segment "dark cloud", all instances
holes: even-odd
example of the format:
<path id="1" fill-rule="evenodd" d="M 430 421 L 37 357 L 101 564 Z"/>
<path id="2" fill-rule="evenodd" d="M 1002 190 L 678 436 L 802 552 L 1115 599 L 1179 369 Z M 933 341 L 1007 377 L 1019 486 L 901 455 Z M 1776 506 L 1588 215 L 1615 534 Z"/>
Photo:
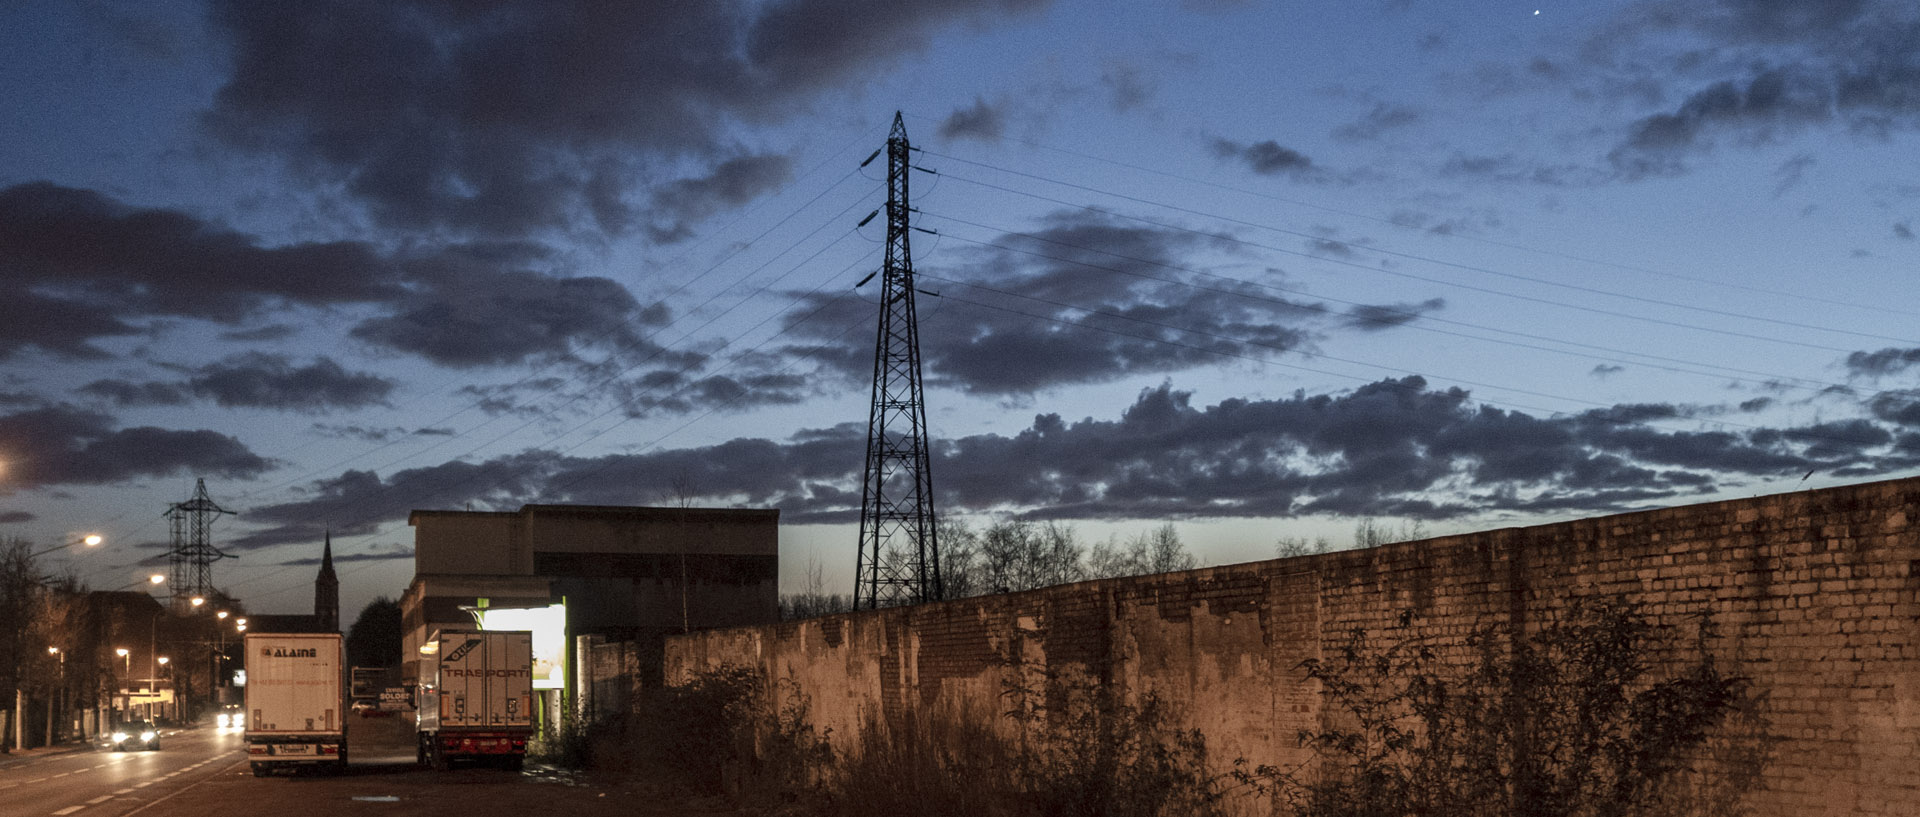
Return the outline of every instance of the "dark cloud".
<path id="1" fill-rule="evenodd" d="M 391 427 L 383 428 L 363 426 L 358 424 L 338 425 L 315 423 L 311 427 L 314 432 L 322 436 L 338 439 L 351 439 L 369 442 L 382 443 L 407 436 L 413 432 L 401 427 Z"/>
<path id="2" fill-rule="evenodd" d="M 1005 127 L 1004 116 L 999 109 L 988 104 L 984 99 L 976 97 L 972 106 L 953 110 L 939 127 L 939 135 L 948 139 L 972 139 L 995 140 L 1001 137 Z"/>
<path id="3" fill-rule="evenodd" d="M 1596 52 L 1639 71 L 1667 69 L 1665 74 L 1641 79 L 1671 86 L 1673 76 L 1687 77 L 1688 87 L 1672 89 L 1680 104 L 1636 120 L 1608 157 L 1616 170 L 1630 176 L 1681 172 L 1687 155 L 1712 146 L 1722 134 L 1744 143 L 1768 143 L 1798 128 L 1840 126 L 1856 133 L 1878 136 L 1920 125 L 1920 8 L 1910 3 L 1849 0 L 1821 3 L 1796 3 L 1785 0 L 1721 0 L 1676 6 L 1636 5 L 1597 41 Z M 1647 51 L 1678 31 L 1698 37 L 1685 48 L 1657 58 Z"/>
<path id="4" fill-rule="evenodd" d="M 958 23 L 993 24 L 1044 5 L 1044 0 L 911 0 L 876 5 L 845 0 L 799 0 L 656 3 L 547 2 L 528 4 L 321 1 L 274 9 L 242 0 L 215 2 L 216 29 L 230 42 L 232 69 L 204 120 L 211 132 L 232 146 L 279 155 L 297 172 L 345 190 L 383 224 L 401 228 L 441 228 L 507 236 L 590 225 L 615 233 L 636 227 L 627 191 L 664 167 L 720 164 L 734 124 L 780 119 L 802 109 L 818 94 L 926 47 L 936 34 Z"/>
<path id="5" fill-rule="evenodd" d="M 377 561 L 411 560 L 415 555 L 413 546 L 396 543 L 390 543 L 383 545 L 375 545 L 372 549 L 353 551 L 337 551 L 331 556 L 333 563 L 345 563 Z M 318 555 L 278 562 L 271 565 L 277 567 L 318 565 L 322 560 Z"/>
<path id="6" fill-rule="evenodd" d="M 1258 400 L 1230 399 L 1202 409 L 1169 385 L 1148 389 L 1113 419 L 1066 420 L 1042 413 L 1016 435 L 985 434 L 933 440 L 933 464 L 943 510 L 1006 513 L 1034 518 L 1113 519 L 1195 516 L 1392 515 L 1439 519 L 1511 512 L 1593 513 L 1628 509 L 1765 480 L 1796 477 L 1810 470 L 1866 475 L 1913 467 L 1920 441 L 1863 420 L 1775 429 L 1728 431 L 1664 429 L 1652 424 L 1685 422 L 1694 409 L 1666 404 L 1634 404 L 1564 416 L 1538 417 L 1475 403 L 1463 389 L 1431 389 L 1420 377 L 1376 382 L 1346 393 Z M 316 539 L 325 526 L 360 531 L 419 507 L 511 508 L 528 501 L 622 504 L 655 501 L 688 484 L 703 504 L 778 507 L 789 525 L 857 519 L 866 428 L 849 423 L 800 433 L 785 441 L 740 438 L 713 446 L 583 458 L 533 450 L 480 463 L 455 462 L 398 472 L 388 479 L 356 471 L 314 485 L 309 499 L 251 511 L 248 518 L 278 525 L 247 540 L 246 546 Z M 1891 414 L 1920 412 L 1909 394 Z"/>
<path id="7" fill-rule="evenodd" d="M 1307 250 L 1312 253 L 1327 257 L 1344 259 L 1351 258 L 1356 254 L 1353 245 L 1347 242 L 1326 238 L 1313 238 L 1306 241 Z"/>
<path id="8" fill-rule="evenodd" d="M 1600 171 L 1571 164 L 1543 164 L 1510 155 L 1493 156 L 1456 154 L 1443 163 L 1439 169 L 1441 176 L 1477 178 L 1506 183 L 1523 183 L 1554 187 L 1579 186 L 1595 184 L 1606 179 Z"/>
<path id="9" fill-rule="evenodd" d="M 0 512 L 0 524 L 13 524 L 29 522 L 37 517 L 31 512 L 13 510 Z"/>
<path id="10" fill-rule="evenodd" d="M 1868 408 L 1876 418 L 1907 427 L 1920 426 L 1920 392 L 1912 390 L 1892 390 L 1877 394 L 1868 401 Z"/>
<path id="11" fill-rule="evenodd" d="M 249 237 L 172 210 L 132 208 L 94 192 L 41 183 L 31 183 L 0 190 L 0 283 L 11 295 L 0 301 L 0 358 L 30 347 L 72 356 L 98 357 L 94 339 L 138 334 L 143 320 L 156 316 L 194 318 L 234 324 L 284 304 L 319 306 L 374 302 L 394 298 L 400 291 L 392 264 L 366 245 L 353 242 L 304 243 L 268 248 Z"/>
<path id="12" fill-rule="evenodd" d="M 243 407 L 303 411 L 356 408 L 383 405 L 396 385 L 394 381 L 368 373 L 349 372 L 329 358 L 321 357 L 306 366 L 294 366 L 286 357 L 259 353 L 246 353 L 201 368 L 189 381 L 195 394 L 228 408 Z"/>
<path id="13" fill-rule="evenodd" d="M 193 400 L 190 389 L 183 384 L 156 382 L 135 383 L 130 381 L 111 379 L 95 380 L 77 390 L 81 393 L 106 400 L 120 406 L 154 406 L 185 405 Z"/>
<path id="14" fill-rule="evenodd" d="M 929 382 L 978 394 L 1023 395 L 1060 386 L 1219 364 L 1235 355 L 1271 357 L 1310 343 L 1324 311 L 1319 305 L 1294 302 L 1253 286 L 1186 272 L 1204 253 L 1232 251 L 1224 242 L 1203 234 L 1137 225 L 1102 213 L 1068 212 L 1045 219 L 1035 231 L 1004 235 L 949 268 L 920 270 L 923 280 L 940 281 L 941 298 L 923 300 L 922 310 L 938 305 L 938 318 L 930 321 L 922 311 L 921 346 Z M 874 304 L 829 302 L 829 296 L 814 295 L 824 312 L 798 333 L 821 338 L 854 320 L 872 319 Z M 871 376 L 872 348 L 847 344 L 842 352 L 820 354 L 816 347 L 794 346 L 788 354 L 804 349 L 823 367 L 837 368 L 850 378 Z"/>
<path id="15" fill-rule="evenodd" d="M 1897 348 L 1889 347 L 1871 352 L 1859 351 L 1849 354 L 1844 363 L 1851 375 L 1870 377 L 1877 377 L 1900 373 L 1920 363 L 1920 348 Z"/>
<path id="16" fill-rule="evenodd" d="M 1589 374 L 1593 376 L 1602 378 L 1625 371 L 1625 367 L 1620 365 L 1606 364 L 1600 364 L 1595 366 L 1590 370 Z"/>
<path id="17" fill-rule="evenodd" d="M 256 239 L 176 211 L 132 207 L 92 192 L 37 182 L 0 190 L 0 282 L 12 295 L 0 301 L 0 359 L 30 348 L 76 357 L 101 357 L 97 339 L 143 333 L 158 318 L 192 318 L 230 325 L 249 323 L 292 305 L 319 309 L 362 304 L 381 312 L 352 328 L 355 338 L 459 368 L 564 356 L 594 346 L 644 354 L 658 350 L 639 339 L 639 328 L 666 320 L 664 306 L 642 307 L 619 283 L 600 277 L 568 277 L 549 270 L 561 264 L 546 247 L 524 242 L 475 243 L 384 252 L 364 242 L 304 243 L 265 248 Z M 124 384 L 101 383 L 98 395 L 132 402 L 171 403 L 166 395 L 131 393 Z M 243 340 L 286 336 L 279 323 L 236 333 Z M 703 194 L 724 198 L 737 187 L 715 180 Z M 353 396 L 322 390 L 322 406 Z M 228 389 L 211 381 L 200 386 L 218 397 Z M 327 371 L 290 373 L 316 378 Z"/>
<path id="18" fill-rule="evenodd" d="M 297 332 L 293 327 L 282 324 L 273 324 L 250 329 L 223 332 L 219 335 L 220 339 L 234 342 L 253 343 L 277 341 L 286 339 L 293 336 Z"/>
<path id="19" fill-rule="evenodd" d="M 1442 309 L 1445 305 L 1444 299 L 1434 298 L 1417 303 L 1405 304 L 1363 305 L 1350 308 L 1346 314 L 1345 326 L 1365 331 L 1378 331 L 1398 327 L 1412 322 L 1424 314 Z"/>
<path id="20" fill-rule="evenodd" d="M 251 478 L 267 471 L 274 464 L 252 453 L 235 438 L 209 430 L 172 430 L 153 427 L 116 428 L 109 415 L 65 406 L 48 406 L 0 416 L 0 459 L 5 461 L 9 486 L 27 488 L 57 485 L 107 484 L 137 477 L 155 477 L 186 473 L 208 477 Z"/>
<path id="21" fill-rule="evenodd" d="M 1697 146 L 1707 131 L 1738 126 L 1751 130 L 1807 124 L 1826 120 L 1832 114 L 1831 101 L 1819 82 L 1785 69 L 1773 69 L 1741 81 L 1725 79 L 1693 94 L 1673 112 L 1652 115 L 1636 122 L 1626 140 L 1608 156 L 1616 169 L 1633 176 L 1675 172 L 1680 169 L 1679 156 Z"/>
<path id="22" fill-rule="evenodd" d="M 563 357 L 586 347 L 610 348 L 644 356 L 661 350 L 642 338 L 642 327 L 663 325 L 669 315 L 663 305 L 641 306 L 621 284 L 602 277 L 562 277 L 512 268 L 486 250 L 442 253 L 407 265 L 413 288 L 396 302 L 394 314 L 364 320 L 350 331 L 351 337 L 420 356 L 443 366 L 462 368 L 513 364 L 535 359 Z"/>
<path id="23" fill-rule="evenodd" d="M 706 177 L 679 180 L 656 188 L 652 196 L 651 224 L 647 233 L 656 242 L 669 243 L 686 239 L 693 234 L 693 225 L 717 212 L 744 204 L 764 193 L 784 185 L 791 177 L 791 159 L 777 154 L 739 157 L 722 162 Z"/>
<path id="24" fill-rule="evenodd" d="M 324 356 L 305 366 L 296 366 L 285 356 L 246 352 L 196 369 L 185 382 L 155 382 L 137 383 L 100 379 L 79 390 L 124 406 L 151 405 L 182 405 L 194 398 L 209 400 L 225 408 L 258 408 L 311 412 L 383 405 L 396 384 L 390 380 L 372 374 L 348 372 L 336 362 Z"/>
<path id="25" fill-rule="evenodd" d="M 1371 109 L 1358 119 L 1335 129 L 1332 134 L 1337 138 L 1348 142 L 1376 140 L 1388 131 L 1413 126 L 1420 121 L 1421 115 L 1416 109 L 1382 102 L 1375 102 Z"/>
<path id="26" fill-rule="evenodd" d="M 1898 238 L 1911 241 L 1916 237 L 1911 222 L 1902 221 L 1904 222 L 1897 222 L 1892 225 L 1892 233 Z"/>
<path id="27" fill-rule="evenodd" d="M 1247 144 L 1225 139 L 1214 139 L 1211 146 L 1213 154 L 1219 158 L 1233 160 L 1246 164 L 1254 173 L 1262 175 L 1284 175 L 1299 181 L 1313 180 L 1320 175 L 1319 170 L 1307 156 L 1270 140 Z"/>
<path id="28" fill-rule="evenodd" d="M 1109 65 L 1100 78 L 1100 84 L 1107 91 L 1110 106 L 1117 112 L 1125 113 L 1144 106 L 1152 99 L 1154 89 L 1146 74 L 1137 66 L 1130 63 L 1118 62 Z"/>
<path id="29" fill-rule="evenodd" d="M 694 378 L 663 371 L 629 385 L 621 401 L 629 417 L 647 416 L 657 412 L 684 413 L 704 409 L 723 409 L 734 411 L 769 405 L 797 405 L 816 393 L 818 384 L 801 374 L 763 373 L 738 376 L 716 375 Z"/>

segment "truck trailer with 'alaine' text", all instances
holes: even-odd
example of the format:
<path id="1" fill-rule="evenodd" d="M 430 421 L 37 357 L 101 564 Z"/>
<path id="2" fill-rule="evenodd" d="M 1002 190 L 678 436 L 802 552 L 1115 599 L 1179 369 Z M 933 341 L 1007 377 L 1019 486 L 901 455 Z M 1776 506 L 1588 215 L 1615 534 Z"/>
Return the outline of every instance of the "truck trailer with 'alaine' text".
<path id="1" fill-rule="evenodd" d="M 532 633 L 527 631 L 437 630 L 422 648 L 417 707 L 418 760 L 444 771 L 457 759 L 497 763 L 511 769 L 521 769 L 533 730 Z"/>
<path id="2" fill-rule="evenodd" d="M 252 771 L 258 777 L 280 767 L 318 766 L 342 771 L 347 763 L 345 708 L 346 674 L 342 637 L 338 633 L 292 634 L 247 634 L 245 638 L 247 681 L 245 686 L 246 740 Z"/>

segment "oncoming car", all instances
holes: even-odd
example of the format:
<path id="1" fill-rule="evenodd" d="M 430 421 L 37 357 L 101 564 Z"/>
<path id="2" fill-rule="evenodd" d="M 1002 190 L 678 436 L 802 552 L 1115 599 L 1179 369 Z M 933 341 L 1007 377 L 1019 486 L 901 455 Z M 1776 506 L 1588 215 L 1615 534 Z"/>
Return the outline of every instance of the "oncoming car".
<path id="1" fill-rule="evenodd" d="M 240 711 L 236 709 L 232 711 L 222 711 L 216 715 L 216 727 L 223 729 L 240 729 L 245 727 L 245 715 Z"/>
<path id="2" fill-rule="evenodd" d="M 114 751 L 126 751 L 143 748 L 152 752 L 160 749 L 158 728 L 150 721 L 137 721 L 122 724 L 111 733 L 110 740 Z"/>

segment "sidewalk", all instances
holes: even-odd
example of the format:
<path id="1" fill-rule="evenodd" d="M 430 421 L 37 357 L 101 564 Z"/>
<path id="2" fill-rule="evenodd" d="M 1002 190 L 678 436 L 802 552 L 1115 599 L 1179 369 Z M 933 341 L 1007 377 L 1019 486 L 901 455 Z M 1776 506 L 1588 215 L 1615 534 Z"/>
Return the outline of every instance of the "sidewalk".
<path id="1" fill-rule="evenodd" d="M 90 742 L 82 741 L 73 741 L 65 743 L 22 749 L 15 748 L 6 753 L 0 753 L 0 768 L 15 765 L 39 758 L 48 757 L 89 750 L 93 747 Z"/>

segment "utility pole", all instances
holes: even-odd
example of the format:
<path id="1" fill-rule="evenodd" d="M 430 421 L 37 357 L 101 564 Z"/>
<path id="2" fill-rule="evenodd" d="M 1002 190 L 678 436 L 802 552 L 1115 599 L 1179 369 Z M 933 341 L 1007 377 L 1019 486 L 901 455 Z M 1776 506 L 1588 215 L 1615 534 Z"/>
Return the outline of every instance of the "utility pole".
<path id="1" fill-rule="evenodd" d="M 855 610 L 940 600 L 943 596 L 938 549 L 915 301 L 915 288 L 909 238 L 911 227 L 909 196 L 910 147 L 901 115 L 897 112 L 885 147 L 888 163 L 887 233 L 884 264 L 881 270 L 880 317 L 877 335 L 854 598 Z"/>
<path id="2" fill-rule="evenodd" d="M 204 598 L 212 591 L 211 562 L 217 559 L 231 557 L 211 545 L 210 527 L 218 515 L 235 513 L 221 507 L 210 498 L 203 480 L 198 478 L 194 495 L 185 502 L 172 504 L 164 515 L 170 520 L 171 542 L 169 554 L 171 602 L 177 613 L 186 600 L 197 597 Z"/>

